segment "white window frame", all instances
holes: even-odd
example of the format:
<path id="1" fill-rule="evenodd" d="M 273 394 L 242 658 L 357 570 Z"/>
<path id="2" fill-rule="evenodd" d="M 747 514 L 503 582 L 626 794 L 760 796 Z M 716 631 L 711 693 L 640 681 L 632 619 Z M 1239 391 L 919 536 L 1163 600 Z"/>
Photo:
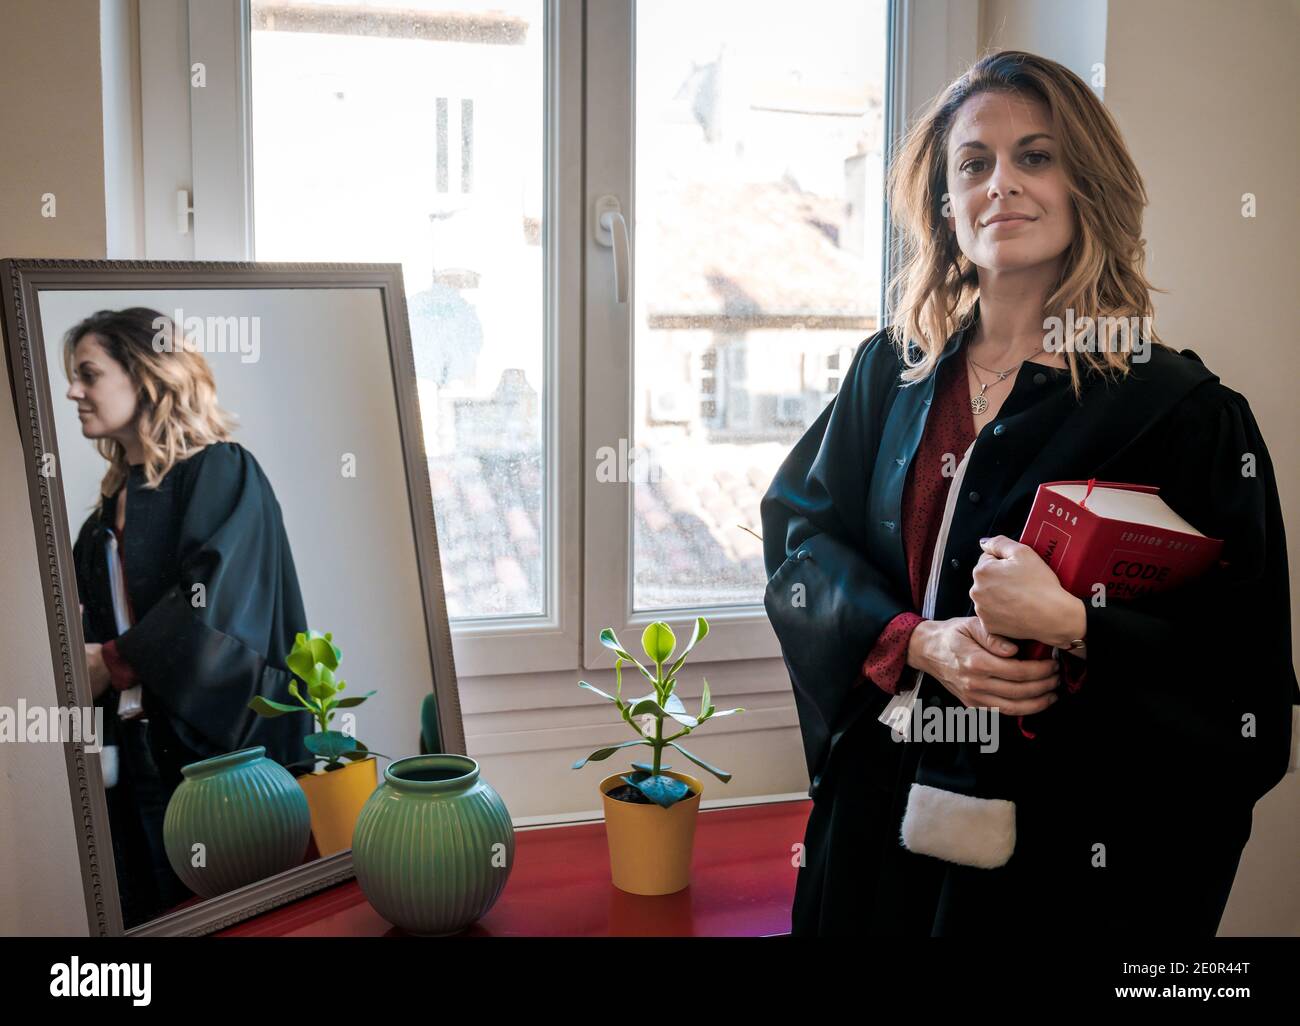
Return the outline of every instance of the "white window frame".
<path id="1" fill-rule="evenodd" d="M 551 403 L 543 402 L 551 564 L 546 569 L 549 616 L 453 621 L 458 677 L 473 677 L 609 667 L 614 657 L 598 643 L 597 631 L 611 624 L 634 652 L 644 624 L 658 618 L 681 624 L 704 614 L 712 627 L 709 641 L 691 656 L 699 661 L 779 660 L 779 647 L 761 605 L 631 612 L 631 487 L 596 486 L 596 450 L 610 439 L 631 438 L 631 294 L 626 307 L 613 302 L 610 250 L 595 244 L 591 232 L 594 198 L 611 193 L 623 198 L 624 218 L 634 232 L 632 91 L 634 74 L 631 46 L 636 0 L 548 0 L 547 165 L 547 382 Z M 147 259 L 252 260 L 252 154 L 248 121 L 248 8 L 245 0 L 140 0 L 141 125 Z M 907 116 L 976 58 L 980 6 L 965 0 L 889 0 L 891 83 L 887 95 L 887 152 L 900 135 Z M 176 189 L 192 191 L 192 229 L 183 236 L 177 228 Z M 191 59 L 205 63 L 206 89 L 190 89 Z M 754 691 L 789 688 L 783 674 L 766 674 Z M 503 696 L 535 708 L 503 682 Z M 886 238 L 886 280 L 895 245 Z M 581 266 L 567 255 L 582 252 Z"/>
<path id="2" fill-rule="evenodd" d="M 597 482 L 598 453 L 603 446 L 617 447 L 623 439 L 630 450 L 633 437 L 633 324 L 635 275 L 635 59 L 636 0 L 604 0 L 587 8 L 589 80 L 601 85 L 588 91 L 587 126 L 588 157 L 586 211 L 590 219 L 600 196 L 618 196 L 630 236 L 633 265 L 626 304 L 616 303 L 613 292 L 613 250 L 597 243 L 591 232 L 584 233 L 587 307 L 585 485 L 584 668 L 608 667 L 613 656 L 596 641 L 601 628 L 613 626 L 625 648 L 635 654 L 640 650 L 639 638 L 646 625 L 658 619 L 682 626 L 676 632 L 684 645 L 694 616 L 706 616 L 710 627 L 709 641 L 691 654 L 694 662 L 780 658 L 780 648 L 761 601 L 745 606 L 725 605 L 633 612 L 633 482 Z M 899 130 L 902 112 L 913 109 L 913 98 L 929 99 L 975 55 L 979 5 L 941 0 L 893 0 L 888 9 L 889 86 L 888 137 Z M 899 47 L 925 56 L 923 60 L 897 59 Z M 886 269 L 888 275 L 890 241 L 885 239 Z M 922 39 L 926 46 L 911 47 L 911 41 Z"/>

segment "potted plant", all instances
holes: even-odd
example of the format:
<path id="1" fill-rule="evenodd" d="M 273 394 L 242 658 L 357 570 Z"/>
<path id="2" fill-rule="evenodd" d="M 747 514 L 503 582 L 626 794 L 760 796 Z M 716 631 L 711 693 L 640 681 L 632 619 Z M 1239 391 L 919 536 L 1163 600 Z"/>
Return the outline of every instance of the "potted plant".
<path id="1" fill-rule="evenodd" d="M 696 819 L 703 790 L 701 780 L 662 764 L 663 750 L 669 746 L 725 783 L 733 775 L 702 760 L 677 743 L 677 739 L 693 732 L 707 720 L 744 711 L 740 709 L 717 710 L 712 704 L 708 683 L 704 680 L 699 716 L 689 715 L 676 691 L 677 676 L 692 649 L 709 633 L 707 620 L 697 616 L 689 644 L 671 666 L 677 638 L 667 623 L 659 620 L 646 626 L 641 641 L 647 658 L 654 666 L 653 673 L 623 648 L 611 627 L 600 631 L 600 642 L 615 653 L 616 694 L 610 695 L 581 680 L 578 685 L 615 704 L 638 738 L 599 749 L 573 764 L 573 770 L 606 759 L 621 749 L 651 747 L 653 757 L 647 762 L 632 762 L 633 772 L 612 774 L 600 782 L 614 886 L 627 892 L 646 895 L 671 894 L 688 886 Z M 627 661 L 655 686 L 652 693 L 626 701 L 621 694 L 621 667 Z M 665 720 L 671 721 L 668 729 L 676 731 L 665 736 Z"/>
<path id="2" fill-rule="evenodd" d="M 332 633 L 299 632 L 286 660 L 289 670 L 304 683 L 307 693 L 304 697 L 295 681 L 288 686 L 290 694 L 313 715 L 319 729 L 303 739 L 313 758 L 285 767 L 291 771 L 301 771 L 296 780 L 308 798 L 313 834 L 319 854 L 323 856 L 350 848 L 358 813 L 378 784 L 375 754 L 353 735 L 329 727 L 338 709 L 355 708 L 376 692 L 340 698 L 347 683 L 335 677 L 342 651 L 332 642 Z M 299 707 L 256 696 L 248 705 L 261 716 L 273 717 L 301 711 Z"/>

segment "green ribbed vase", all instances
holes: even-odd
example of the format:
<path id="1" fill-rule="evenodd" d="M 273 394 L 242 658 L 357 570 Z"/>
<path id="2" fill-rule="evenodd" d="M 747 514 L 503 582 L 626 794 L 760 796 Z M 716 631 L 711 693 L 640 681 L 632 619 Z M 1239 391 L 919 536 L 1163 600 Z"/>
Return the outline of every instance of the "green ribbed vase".
<path id="1" fill-rule="evenodd" d="M 396 760 L 385 769 L 383 781 L 360 811 L 353 837 L 352 858 L 358 884 L 379 915 L 407 932 L 420 935 L 445 935 L 460 932 L 488 912 L 503 891 L 513 864 L 515 840 L 509 812 L 497 791 L 480 778 L 479 763 L 465 755 L 431 754 Z"/>
<path id="2" fill-rule="evenodd" d="M 184 884 L 201 897 L 210 898 L 302 864 L 310 836 L 310 811 L 304 792 L 287 769 L 265 756 L 265 747 L 258 746 L 192 763 L 182 767 L 183 782 L 175 789 L 165 813 L 163 835 L 168 860 Z M 204 844 L 204 865 L 195 866 L 194 844 Z"/>

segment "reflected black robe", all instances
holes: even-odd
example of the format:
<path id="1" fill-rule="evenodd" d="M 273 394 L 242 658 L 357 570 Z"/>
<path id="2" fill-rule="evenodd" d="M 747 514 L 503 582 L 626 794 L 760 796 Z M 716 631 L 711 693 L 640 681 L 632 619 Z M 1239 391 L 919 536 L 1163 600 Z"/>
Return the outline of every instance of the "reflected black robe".
<path id="1" fill-rule="evenodd" d="M 173 466 L 156 489 L 144 488 L 143 467 L 131 467 L 127 482 L 127 515 L 121 557 L 136 623 L 119 636 L 114 619 L 105 551 L 118 496 L 106 497 L 84 524 L 73 548 L 86 642 L 116 641 L 117 652 L 133 668 L 143 688 L 144 715 L 149 718 L 151 741 L 163 780 L 177 783 L 183 763 L 261 744 L 269 757 L 284 764 L 309 758 L 301 739 L 314 728 L 307 712 L 263 719 L 247 707 L 254 695 L 294 704 L 287 690 L 292 678 L 285 661 L 297 632 L 307 630 L 306 615 L 280 508 L 271 485 L 251 453 L 235 442 L 212 444 Z"/>
<path id="2" fill-rule="evenodd" d="M 998 869 L 976 868 L 913 853 L 900 844 L 900 826 L 910 786 L 943 772 L 940 743 L 898 742 L 877 718 L 890 696 L 869 683 L 854 688 L 863 660 L 890 619 L 913 606 L 902 544 L 902 494 L 934 392 L 935 376 L 903 388 L 901 354 L 884 330 L 860 344 L 838 394 L 789 453 L 760 503 L 768 584 L 764 602 L 789 669 L 814 799 L 792 913 L 792 931 L 797 934 L 1028 936 L 1168 932 L 1214 934 L 1251 827 L 1252 805 L 1285 775 L 1290 753 L 1292 705 L 1300 699 L 1292 660 L 1287 559 L 1281 511 L 1270 457 L 1246 400 L 1207 370 L 1195 353 L 1155 345 L 1122 381 L 1090 374 L 1077 401 L 1066 375 L 1042 374 L 1032 362 L 1022 365 L 997 418 L 977 435 L 943 554 L 934 619 L 975 615 L 969 594 L 982 536 L 1019 537 L 1039 482 L 1090 478 L 1158 485 L 1163 499 L 1203 533 L 1224 539 L 1223 566 L 1172 593 L 1087 609 L 1088 675 L 1080 691 L 1033 718 L 1047 727 L 1028 742 L 1008 716 L 1000 720 L 1000 764 L 1017 809 L 1015 854 Z M 928 675 L 920 692 L 927 704 L 955 705 L 956 699 Z M 949 339 L 941 359 L 956 358 L 979 316 L 977 303 L 968 326 Z M 925 749 L 939 768 L 924 780 Z"/>

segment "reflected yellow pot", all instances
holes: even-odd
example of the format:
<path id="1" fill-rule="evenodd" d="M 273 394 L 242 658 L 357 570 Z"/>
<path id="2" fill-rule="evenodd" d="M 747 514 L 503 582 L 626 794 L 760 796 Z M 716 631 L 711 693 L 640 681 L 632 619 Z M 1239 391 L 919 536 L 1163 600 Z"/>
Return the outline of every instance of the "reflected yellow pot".
<path id="1" fill-rule="evenodd" d="M 602 796 L 613 884 L 622 891 L 641 895 L 660 895 L 676 893 L 689 885 L 695 830 L 703 789 L 701 781 L 689 775 L 669 770 L 661 772 L 685 783 L 692 789 L 692 795 L 666 809 L 654 804 L 641 804 L 625 802 L 609 797 L 609 792 L 625 783 L 621 778 L 626 771 L 603 779 L 599 785 Z"/>
<path id="2" fill-rule="evenodd" d="M 330 772 L 314 772 L 296 778 L 306 796 L 310 810 L 312 832 L 320 855 L 325 856 L 350 848 L 357 819 L 362 808 L 378 785 L 376 758 L 369 758 L 348 763 L 341 769 Z"/>

